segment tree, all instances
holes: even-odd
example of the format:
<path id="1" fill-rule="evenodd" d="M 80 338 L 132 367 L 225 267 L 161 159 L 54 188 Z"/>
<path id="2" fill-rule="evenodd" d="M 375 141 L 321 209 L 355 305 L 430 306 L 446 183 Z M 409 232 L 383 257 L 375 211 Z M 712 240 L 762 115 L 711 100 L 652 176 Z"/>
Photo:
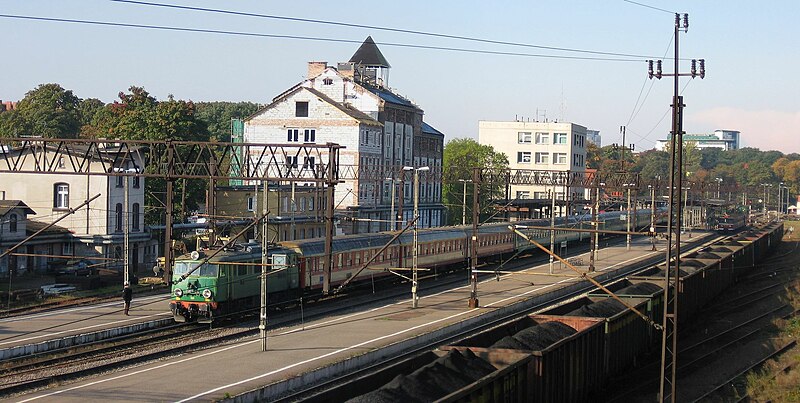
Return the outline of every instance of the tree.
<path id="1" fill-rule="evenodd" d="M 30 128 L 27 121 L 21 117 L 16 110 L 11 110 L 0 113 L 0 137 L 18 137 L 30 133 Z"/>
<path id="2" fill-rule="evenodd" d="M 478 167 L 483 168 L 499 173 L 505 172 L 509 165 L 506 154 L 496 152 L 492 146 L 482 145 L 473 139 L 463 138 L 465 139 L 453 139 L 446 144 L 443 153 L 443 165 L 450 173 L 451 182 L 443 184 L 443 198 L 448 210 L 448 218 L 450 225 L 461 223 L 463 196 L 463 183 L 456 180 L 472 180 L 474 168 Z M 481 198 L 480 202 L 482 206 L 486 206 L 491 201 L 505 198 L 505 183 L 487 183 L 481 185 L 480 194 Z M 473 185 L 468 185 L 466 195 L 469 205 L 472 199 Z"/>
<path id="3" fill-rule="evenodd" d="M 200 102 L 195 104 L 196 108 L 196 116 L 201 120 L 205 122 L 208 128 L 209 136 L 212 141 L 228 142 L 231 138 L 231 118 L 243 119 L 253 114 L 259 109 L 259 105 L 251 102 Z"/>
<path id="4" fill-rule="evenodd" d="M 57 84 L 42 84 L 35 89 L 26 93 L 25 97 L 19 101 L 16 110 L 21 120 L 16 122 L 21 125 L 10 130 L 20 133 L 51 138 L 76 138 L 81 129 L 81 118 L 78 106 L 80 101 L 70 90 L 66 90 Z"/>

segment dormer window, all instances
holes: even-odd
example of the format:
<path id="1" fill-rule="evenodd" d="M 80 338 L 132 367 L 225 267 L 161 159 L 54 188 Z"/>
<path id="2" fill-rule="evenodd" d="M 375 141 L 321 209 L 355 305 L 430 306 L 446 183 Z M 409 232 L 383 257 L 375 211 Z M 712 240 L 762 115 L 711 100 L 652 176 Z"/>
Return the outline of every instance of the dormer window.
<path id="1" fill-rule="evenodd" d="M 333 83 L 333 79 L 329 78 L 324 78 L 323 81 L 323 85 L 332 85 Z"/>

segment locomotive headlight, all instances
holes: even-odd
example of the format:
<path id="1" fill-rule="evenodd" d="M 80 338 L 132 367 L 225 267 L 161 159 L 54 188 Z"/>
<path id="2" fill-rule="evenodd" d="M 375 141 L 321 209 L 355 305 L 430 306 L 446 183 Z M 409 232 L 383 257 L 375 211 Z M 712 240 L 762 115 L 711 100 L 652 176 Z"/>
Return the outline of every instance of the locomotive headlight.
<path id="1" fill-rule="evenodd" d="M 212 295 L 212 291 L 210 289 L 206 289 L 202 291 L 202 296 L 206 299 L 210 299 Z"/>
<path id="2" fill-rule="evenodd" d="M 182 297 L 183 293 L 182 289 L 178 288 L 177 287 L 174 291 L 175 296 L 179 298 Z"/>

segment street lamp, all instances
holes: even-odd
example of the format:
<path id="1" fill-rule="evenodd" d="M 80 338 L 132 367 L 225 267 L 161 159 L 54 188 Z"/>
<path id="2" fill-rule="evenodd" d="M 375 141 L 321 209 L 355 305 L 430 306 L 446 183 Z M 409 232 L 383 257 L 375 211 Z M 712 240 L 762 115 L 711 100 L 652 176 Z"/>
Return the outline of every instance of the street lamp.
<path id="1" fill-rule="evenodd" d="M 414 171 L 414 177 L 413 181 L 414 191 L 414 212 L 413 243 L 412 268 L 412 308 L 418 308 L 418 297 L 417 293 L 418 283 L 418 233 L 419 211 L 419 171 L 428 171 L 430 168 L 426 166 L 416 168 L 407 166 L 402 168 L 405 171 Z"/>
<path id="2" fill-rule="evenodd" d="M 627 189 L 627 200 L 626 223 L 626 233 L 627 231 L 626 240 L 626 249 L 630 251 L 631 243 L 631 233 L 630 235 L 631 227 L 631 188 L 636 185 L 633 183 L 626 183 L 622 185 Z"/>
<path id="3" fill-rule="evenodd" d="M 472 181 L 473 180 L 465 179 L 458 179 L 458 181 L 463 183 L 463 188 L 462 209 L 462 225 L 466 225 L 466 199 L 467 183 L 471 183 Z"/>
<path id="4" fill-rule="evenodd" d="M 767 187 L 772 187 L 772 184 L 770 184 L 762 183 L 761 185 L 763 188 L 764 197 L 763 198 L 762 208 L 764 216 L 766 217 L 767 213 L 768 196 Z"/>

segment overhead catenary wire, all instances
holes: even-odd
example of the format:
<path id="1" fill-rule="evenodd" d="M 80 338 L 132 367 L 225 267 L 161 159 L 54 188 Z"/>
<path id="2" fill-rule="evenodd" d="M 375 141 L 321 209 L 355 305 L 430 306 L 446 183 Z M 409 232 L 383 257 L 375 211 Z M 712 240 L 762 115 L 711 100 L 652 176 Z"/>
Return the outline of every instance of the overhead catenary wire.
<path id="1" fill-rule="evenodd" d="M 105 21 L 86 20 L 5 14 L 0 14 L 0 18 L 39 21 L 117 27 L 134 28 L 170 31 L 227 35 L 279 39 L 286 39 L 338 43 L 361 44 L 363 40 L 291 35 L 276 34 L 197 28 L 113 22 Z M 594 61 L 631 62 L 641 62 L 641 57 L 614 58 L 608 57 L 574 56 L 513 52 L 451 47 L 389 42 L 375 42 L 383 46 L 407 48 L 477 54 L 484 54 L 500 56 L 511 56 L 556 59 Z"/>
<path id="2" fill-rule="evenodd" d="M 459 40 L 496 45 L 503 45 L 556 51 L 580 53 L 608 56 L 615 56 L 635 58 L 649 58 L 649 56 L 615 52 L 597 51 L 582 49 L 553 46 L 531 44 L 519 42 L 496 40 L 467 36 L 390 27 L 316 19 L 284 16 L 247 12 L 190 6 L 133 0 L 108 0 L 112 2 L 185 10 L 250 17 L 317 24 L 391 32 Z"/>

